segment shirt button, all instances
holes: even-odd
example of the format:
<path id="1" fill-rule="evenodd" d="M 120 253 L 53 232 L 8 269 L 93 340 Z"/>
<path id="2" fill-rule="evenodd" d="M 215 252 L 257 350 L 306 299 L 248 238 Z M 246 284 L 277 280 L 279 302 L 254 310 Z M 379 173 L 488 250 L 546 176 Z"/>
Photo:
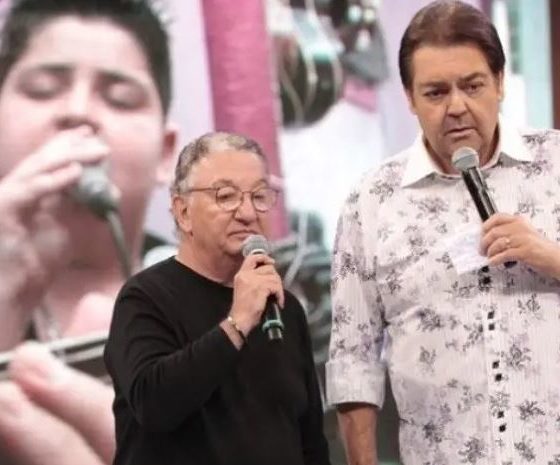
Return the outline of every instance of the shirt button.
<path id="1" fill-rule="evenodd" d="M 487 318 L 489 319 L 493 319 L 495 315 L 494 311 L 490 311 L 489 313 L 488 311 Z"/>
<path id="2" fill-rule="evenodd" d="M 494 361 L 492 364 L 492 368 L 495 369 L 499 368 L 499 361 Z"/>
<path id="3" fill-rule="evenodd" d="M 504 417 L 504 413 L 503 411 L 499 411 L 497 414 L 498 419 L 499 418 L 503 418 Z M 506 425 L 501 425 L 504 426 Z"/>
<path id="4" fill-rule="evenodd" d="M 495 375 L 495 381 L 501 381 L 502 379 L 502 375 L 503 374 L 499 373 Z"/>
<path id="5" fill-rule="evenodd" d="M 499 426 L 499 431 L 501 432 L 505 432 L 506 428 L 506 424 L 503 424 Z"/>
<path id="6" fill-rule="evenodd" d="M 488 327 L 488 328 L 490 331 L 494 331 L 495 329 L 495 325 L 494 323 L 490 323 Z"/>

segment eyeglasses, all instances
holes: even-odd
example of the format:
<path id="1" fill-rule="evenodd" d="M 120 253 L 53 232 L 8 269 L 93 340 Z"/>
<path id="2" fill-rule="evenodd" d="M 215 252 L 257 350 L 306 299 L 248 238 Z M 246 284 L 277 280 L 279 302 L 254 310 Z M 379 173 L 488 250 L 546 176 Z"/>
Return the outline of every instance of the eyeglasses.
<path id="1" fill-rule="evenodd" d="M 244 194 L 249 194 L 254 209 L 259 212 L 266 212 L 275 205 L 279 192 L 271 187 L 263 187 L 253 191 L 243 191 L 234 186 L 225 186 L 221 187 L 195 188 L 187 189 L 187 193 L 196 192 L 206 192 L 215 191 L 215 201 L 218 206 L 224 210 L 230 212 L 238 209 L 242 204 Z"/>

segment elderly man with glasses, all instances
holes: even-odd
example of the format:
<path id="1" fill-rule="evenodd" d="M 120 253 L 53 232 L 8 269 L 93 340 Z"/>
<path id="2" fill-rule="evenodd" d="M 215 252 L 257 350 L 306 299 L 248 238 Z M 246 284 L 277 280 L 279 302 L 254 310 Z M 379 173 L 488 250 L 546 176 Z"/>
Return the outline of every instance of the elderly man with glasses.
<path id="1" fill-rule="evenodd" d="M 178 230 L 179 248 L 177 255 L 140 272 L 125 284 L 117 299 L 105 358 L 108 370 L 114 382 L 116 396 L 114 405 L 117 439 L 116 464 L 167 464 L 320 465 L 329 463 L 327 444 L 322 431 L 323 413 L 304 312 L 298 301 L 284 290 L 273 259 L 264 254 L 242 255 L 243 244 L 250 235 L 267 235 L 267 213 L 276 203 L 278 192 L 270 186 L 265 156 L 256 142 L 242 136 L 224 133 L 211 133 L 194 140 L 180 153 L 172 189 L 172 210 Z M 269 296 L 274 296 L 281 310 L 284 328 L 282 341 L 270 341 L 261 329 L 261 319 Z"/>

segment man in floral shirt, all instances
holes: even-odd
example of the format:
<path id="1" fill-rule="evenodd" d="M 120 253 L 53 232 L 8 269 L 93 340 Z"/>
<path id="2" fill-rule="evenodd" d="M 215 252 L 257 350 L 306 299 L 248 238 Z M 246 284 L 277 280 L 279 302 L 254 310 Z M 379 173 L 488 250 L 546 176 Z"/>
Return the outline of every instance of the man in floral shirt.
<path id="1" fill-rule="evenodd" d="M 417 13 L 403 36 L 399 57 L 401 77 L 412 111 L 416 114 L 423 132 L 411 147 L 369 172 L 350 195 L 341 215 L 333 259 L 333 324 L 327 375 L 328 402 L 337 406 L 350 464 L 377 464 L 375 437 L 378 410 L 383 404 L 385 371 L 389 374 L 400 417 L 400 452 L 405 465 L 453 465 L 560 464 L 560 178 L 560 131 L 520 132 L 511 128 L 498 115 L 503 92 L 504 53 L 494 27 L 480 11 L 462 2 L 434 2 Z M 451 162 L 452 153 L 464 145 L 478 151 L 483 174 L 499 213 L 482 223 L 466 187 Z M 513 260 L 516 266 L 503 266 Z"/>

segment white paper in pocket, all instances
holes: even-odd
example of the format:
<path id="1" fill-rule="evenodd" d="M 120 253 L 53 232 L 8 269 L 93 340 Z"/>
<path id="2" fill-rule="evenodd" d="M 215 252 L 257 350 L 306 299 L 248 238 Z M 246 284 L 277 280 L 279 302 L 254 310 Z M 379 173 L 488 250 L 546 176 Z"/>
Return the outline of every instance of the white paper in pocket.
<path id="1" fill-rule="evenodd" d="M 453 264 L 459 275 L 475 270 L 479 269 L 484 266 L 488 265 L 488 258 L 480 254 L 480 250 L 481 233 L 482 229 L 480 225 L 463 227 L 456 231 L 454 235 L 445 241 L 445 248 L 449 255 Z"/>

